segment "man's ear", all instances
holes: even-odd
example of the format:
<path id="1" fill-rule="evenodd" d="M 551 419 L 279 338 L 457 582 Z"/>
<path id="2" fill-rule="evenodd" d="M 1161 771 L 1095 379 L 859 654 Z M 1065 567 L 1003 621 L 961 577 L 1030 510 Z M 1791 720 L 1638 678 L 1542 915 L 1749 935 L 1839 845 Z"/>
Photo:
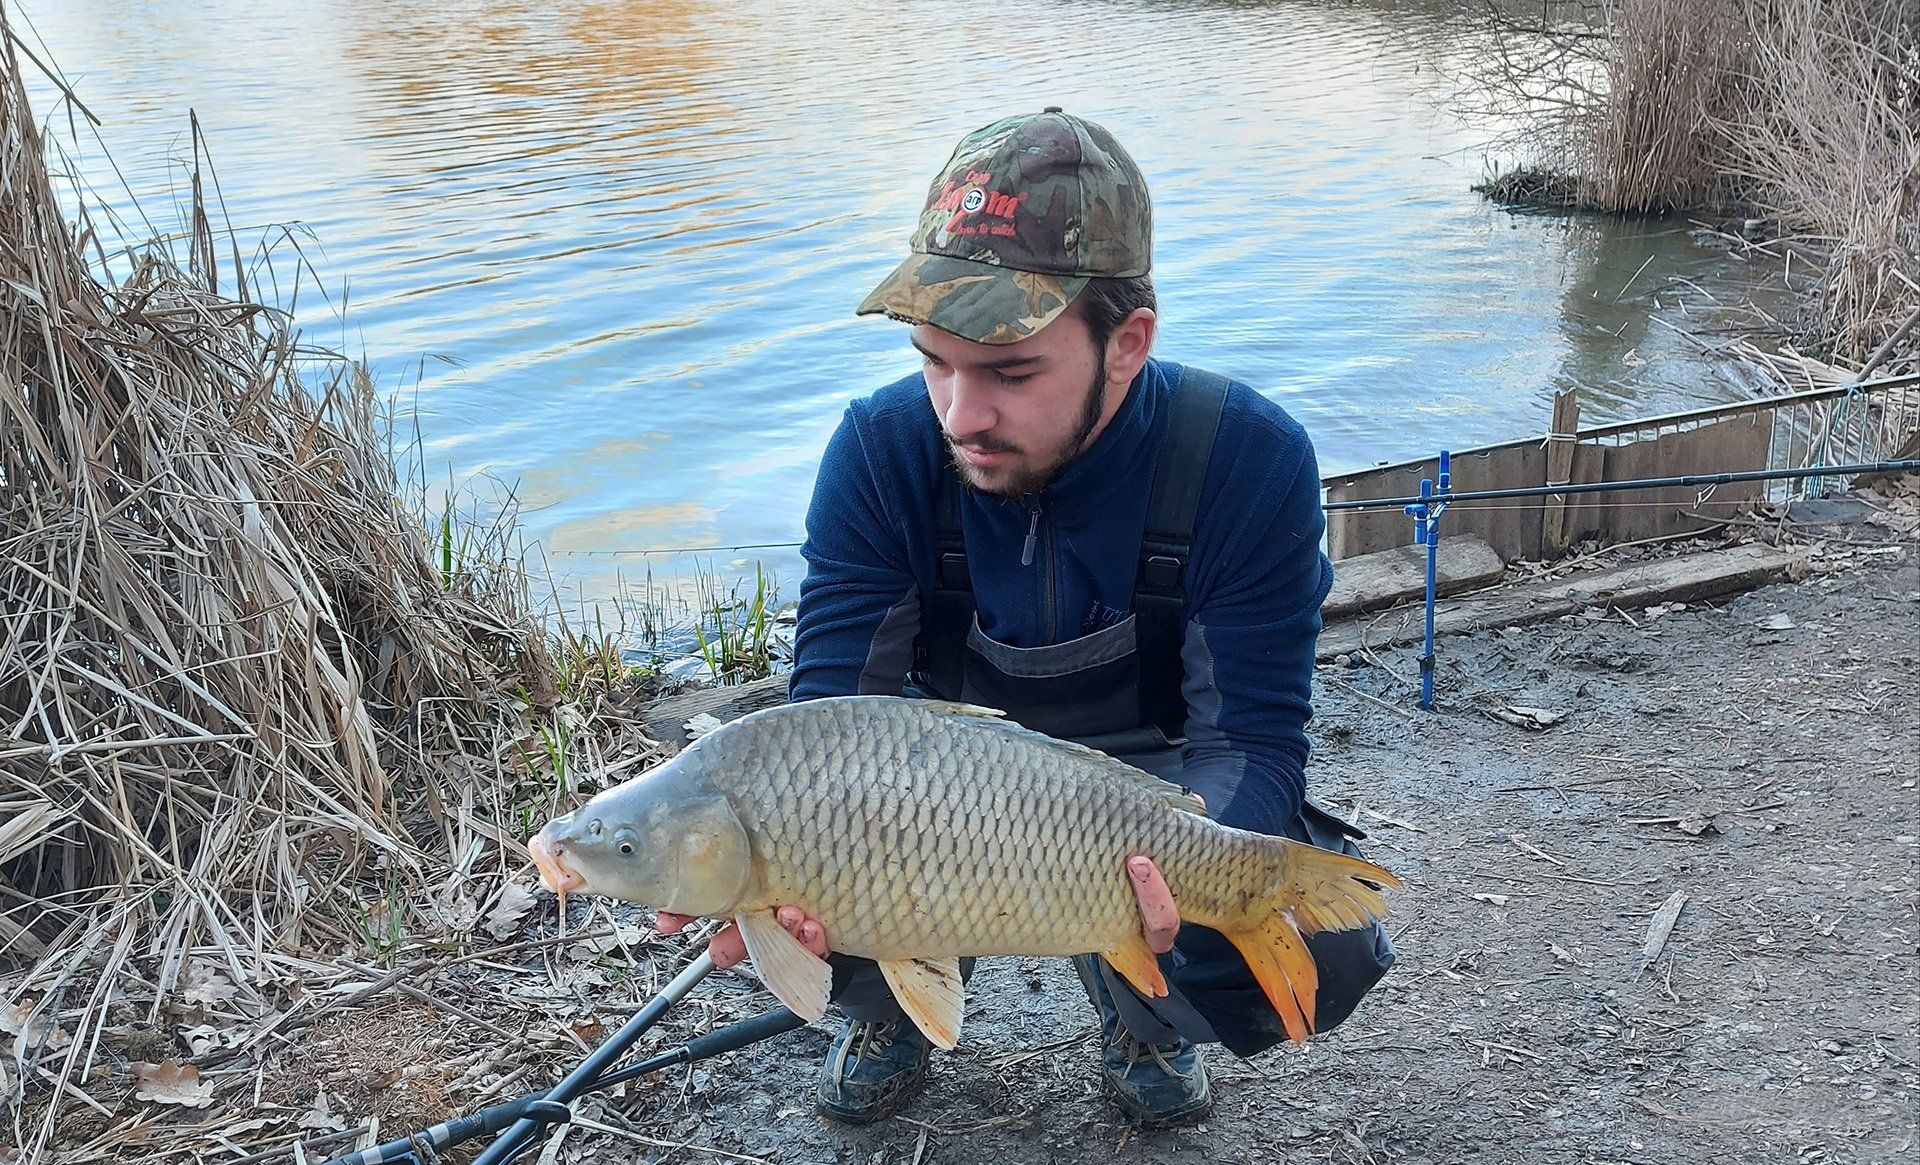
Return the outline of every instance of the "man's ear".
<path id="1" fill-rule="evenodd" d="M 1123 387 L 1130 384 L 1143 366 L 1149 354 L 1157 328 L 1157 318 L 1153 310 L 1142 307 L 1134 310 L 1117 326 L 1107 342 L 1105 356 L 1105 374 L 1109 387 Z"/>

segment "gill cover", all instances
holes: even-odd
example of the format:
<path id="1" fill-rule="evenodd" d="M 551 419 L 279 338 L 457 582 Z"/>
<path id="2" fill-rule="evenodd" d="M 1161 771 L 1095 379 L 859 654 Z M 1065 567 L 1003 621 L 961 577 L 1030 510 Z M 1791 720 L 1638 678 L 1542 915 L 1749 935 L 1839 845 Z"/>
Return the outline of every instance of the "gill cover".
<path id="1" fill-rule="evenodd" d="M 662 866 L 665 896 L 660 906 L 673 912 L 701 916 L 727 915 L 746 892 L 752 871 L 750 837 L 725 797 L 716 791 L 693 800 L 661 819 L 655 842 L 669 848 L 673 858 Z"/>

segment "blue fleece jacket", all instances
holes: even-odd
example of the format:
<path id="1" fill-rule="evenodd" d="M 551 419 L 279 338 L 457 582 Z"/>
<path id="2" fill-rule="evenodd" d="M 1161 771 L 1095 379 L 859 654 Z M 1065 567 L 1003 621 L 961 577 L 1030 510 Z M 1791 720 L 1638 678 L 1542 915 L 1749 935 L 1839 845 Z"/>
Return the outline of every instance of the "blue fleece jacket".
<path id="1" fill-rule="evenodd" d="M 1214 818 L 1241 828 L 1280 834 L 1300 809 L 1309 745 L 1305 735 L 1320 607 L 1332 581 L 1332 566 L 1319 549 L 1324 527 L 1315 457 L 1307 434 L 1281 408 L 1236 382 L 1228 394 L 1201 496 L 1188 574 L 1182 689 L 1188 711 L 1183 781 L 1204 797 Z M 922 377 L 917 373 L 851 404 L 825 452 L 808 515 L 791 697 L 794 701 L 858 693 L 899 694 L 909 665 L 921 598 L 936 581 L 935 500 L 946 447 Z M 1130 610 L 1155 456 L 1165 438 L 1177 364 L 1149 360 L 1101 437 L 1034 500 L 1013 502 L 964 493 L 962 521 L 982 631 L 1002 643 L 1021 648 L 1057 644 L 1108 626 Z M 1040 514 L 1033 564 L 1020 563 L 1036 505 Z"/>

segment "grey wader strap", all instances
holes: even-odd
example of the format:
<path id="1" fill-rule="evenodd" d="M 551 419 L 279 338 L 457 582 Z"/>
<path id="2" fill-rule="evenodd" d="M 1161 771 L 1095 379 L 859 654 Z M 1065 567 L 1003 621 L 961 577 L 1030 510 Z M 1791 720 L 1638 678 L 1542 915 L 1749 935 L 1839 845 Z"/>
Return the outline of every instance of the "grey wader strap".
<path id="1" fill-rule="evenodd" d="M 1226 378 L 1196 368 L 1184 367 L 1174 395 L 1169 430 L 1158 459 L 1142 540 L 1134 593 L 1142 723 L 1158 725 L 1174 741 L 1184 736 L 1186 705 L 1181 691 L 1184 669 L 1181 657 L 1187 596 L 1185 583 L 1199 501 L 1228 388 Z"/>
<path id="2" fill-rule="evenodd" d="M 963 684 L 965 644 L 976 610 L 965 546 L 960 511 L 961 485 L 951 460 L 943 460 L 935 501 L 936 569 L 933 592 L 926 598 L 921 631 L 915 642 L 913 670 L 933 692 L 950 699 L 960 699 Z"/>

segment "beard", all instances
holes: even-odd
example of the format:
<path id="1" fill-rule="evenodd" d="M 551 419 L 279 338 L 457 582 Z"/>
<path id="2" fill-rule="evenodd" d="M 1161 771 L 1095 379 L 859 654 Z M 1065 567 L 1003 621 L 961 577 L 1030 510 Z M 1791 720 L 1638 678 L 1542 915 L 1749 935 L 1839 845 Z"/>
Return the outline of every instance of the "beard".
<path id="1" fill-rule="evenodd" d="M 1037 465 L 1019 466 L 1010 470 L 1004 479 L 996 481 L 981 474 L 981 470 L 965 460 L 952 436 L 947 437 L 950 458 L 960 481 L 974 492 L 1005 500 L 1022 501 L 1039 493 L 1055 480 L 1066 467 L 1084 451 L 1084 447 L 1099 424 L 1104 408 L 1106 382 L 1103 368 L 1097 367 L 1072 434 L 1044 461 Z M 987 440 L 970 443 L 984 452 L 1025 452 L 1011 442 Z"/>

